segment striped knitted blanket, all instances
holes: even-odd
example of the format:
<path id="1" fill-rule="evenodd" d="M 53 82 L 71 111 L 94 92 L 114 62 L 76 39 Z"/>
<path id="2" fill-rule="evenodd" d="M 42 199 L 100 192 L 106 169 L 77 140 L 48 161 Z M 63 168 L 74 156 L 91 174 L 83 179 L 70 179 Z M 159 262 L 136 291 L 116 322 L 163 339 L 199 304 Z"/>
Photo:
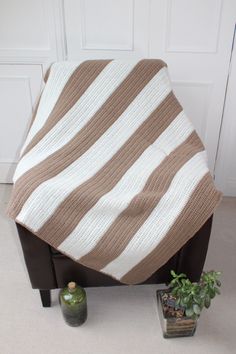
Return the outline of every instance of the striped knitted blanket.
<path id="1" fill-rule="evenodd" d="M 172 91 L 166 65 L 163 61 L 151 59 L 138 61 L 120 60 L 91 60 L 83 62 L 63 62 L 53 64 L 22 151 L 21 158 L 14 175 L 14 188 L 8 208 L 9 216 L 61 252 L 84 265 L 107 274 L 124 283 L 131 284 L 139 283 L 145 280 L 161 266 L 191 238 L 211 215 L 219 201 L 221 194 L 216 190 L 207 166 L 206 155 L 203 145 Z"/>

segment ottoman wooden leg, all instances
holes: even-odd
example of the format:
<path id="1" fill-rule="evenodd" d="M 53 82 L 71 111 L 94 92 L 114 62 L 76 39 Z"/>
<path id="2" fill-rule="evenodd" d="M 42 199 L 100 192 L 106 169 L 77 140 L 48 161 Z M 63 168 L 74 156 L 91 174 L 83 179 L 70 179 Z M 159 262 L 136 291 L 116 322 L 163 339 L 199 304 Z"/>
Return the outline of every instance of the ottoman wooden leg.
<path id="1" fill-rule="evenodd" d="M 50 307 L 51 305 L 51 297 L 50 290 L 38 290 L 40 291 L 40 295 L 43 308 L 44 307 Z"/>

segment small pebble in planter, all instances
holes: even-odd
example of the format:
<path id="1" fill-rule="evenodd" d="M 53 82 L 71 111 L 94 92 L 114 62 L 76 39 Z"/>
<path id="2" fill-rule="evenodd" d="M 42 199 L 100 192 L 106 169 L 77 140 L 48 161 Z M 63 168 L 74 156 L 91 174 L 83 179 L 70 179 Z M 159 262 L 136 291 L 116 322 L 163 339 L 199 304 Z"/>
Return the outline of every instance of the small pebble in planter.
<path id="1" fill-rule="evenodd" d="M 67 286 L 60 291 L 59 296 L 59 300 L 63 316 L 67 324 L 71 326 L 76 327 L 82 325 L 86 321 L 87 317 L 87 304 L 86 293 L 84 289 L 80 287 L 74 282 L 69 282 Z"/>

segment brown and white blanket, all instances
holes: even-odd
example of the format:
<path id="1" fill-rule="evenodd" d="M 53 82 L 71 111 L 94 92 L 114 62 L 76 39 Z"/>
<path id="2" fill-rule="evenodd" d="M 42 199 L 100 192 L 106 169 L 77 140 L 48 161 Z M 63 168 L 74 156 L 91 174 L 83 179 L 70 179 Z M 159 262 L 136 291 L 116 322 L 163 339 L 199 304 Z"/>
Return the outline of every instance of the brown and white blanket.
<path id="1" fill-rule="evenodd" d="M 110 275 L 124 283 L 132 284 L 142 282 L 161 266 L 196 233 L 213 212 L 220 199 L 221 194 L 216 190 L 207 166 L 206 155 L 203 145 L 172 91 L 165 63 L 160 60 L 142 60 L 138 61 L 116 60 L 91 60 L 83 62 L 63 62 L 53 64 L 33 121 L 22 151 L 22 155 L 14 176 L 14 187 L 8 210 L 9 216 L 55 248 L 82 264 Z"/>

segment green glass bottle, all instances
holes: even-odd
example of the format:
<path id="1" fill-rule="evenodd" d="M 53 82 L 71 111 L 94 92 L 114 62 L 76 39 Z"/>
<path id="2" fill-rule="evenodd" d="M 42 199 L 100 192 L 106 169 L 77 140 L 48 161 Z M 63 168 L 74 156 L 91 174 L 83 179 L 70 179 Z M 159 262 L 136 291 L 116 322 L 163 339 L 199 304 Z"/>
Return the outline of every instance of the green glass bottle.
<path id="1" fill-rule="evenodd" d="M 59 296 L 59 300 L 61 307 L 63 316 L 67 324 L 74 327 L 82 325 L 86 321 L 87 317 L 87 304 L 86 293 L 84 289 L 80 287 L 74 282 L 69 282 L 67 286 L 60 291 Z"/>

